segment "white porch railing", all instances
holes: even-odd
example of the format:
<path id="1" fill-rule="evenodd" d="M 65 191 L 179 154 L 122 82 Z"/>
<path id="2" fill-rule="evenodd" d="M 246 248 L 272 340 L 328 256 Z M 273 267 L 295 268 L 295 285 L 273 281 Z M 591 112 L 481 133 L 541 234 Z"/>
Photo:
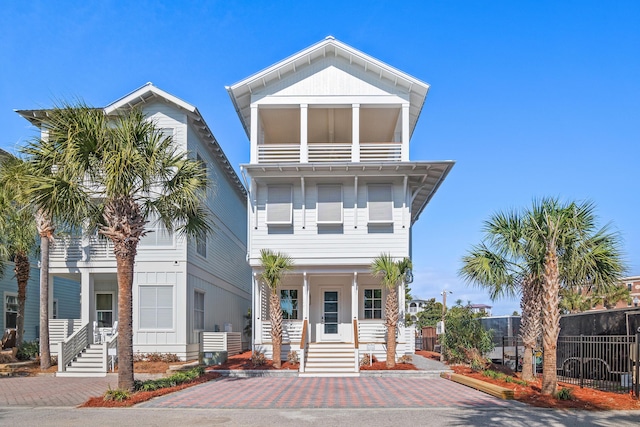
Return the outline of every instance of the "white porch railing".
<path id="1" fill-rule="evenodd" d="M 117 342 L 118 332 L 116 331 L 115 333 L 106 339 L 103 343 L 103 352 L 102 357 L 103 367 L 106 373 L 110 370 L 113 371 L 115 367 L 115 363 L 117 358 Z"/>
<path id="2" fill-rule="evenodd" d="M 267 144 L 258 146 L 258 163 L 296 163 L 300 161 L 300 144 Z"/>
<path id="3" fill-rule="evenodd" d="M 68 364 L 90 344 L 89 333 L 89 324 L 85 324 L 79 329 L 66 339 L 58 344 L 58 372 L 64 372 Z"/>
<path id="4" fill-rule="evenodd" d="M 308 160 L 310 163 L 319 162 L 350 162 L 352 159 L 351 154 L 352 148 L 352 144 L 320 143 L 310 143 L 308 146 Z"/>
<path id="5" fill-rule="evenodd" d="M 227 355 L 230 356 L 238 354 L 242 352 L 242 333 L 238 332 L 202 332 L 201 347 L 201 351 L 205 352 L 214 351 L 227 351 Z"/>
<path id="6" fill-rule="evenodd" d="M 57 260 L 76 261 L 82 259 L 82 239 L 79 237 L 73 237 L 66 236 L 62 237 L 56 237 L 55 241 L 50 250 L 50 258 L 53 260 Z"/>
<path id="7" fill-rule="evenodd" d="M 386 328 L 382 320 L 364 320 L 362 319 L 358 321 L 358 336 L 359 343 L 386 343 Z"/>
<path id="8" fill-rule="evenodd" d="M 401 143 L 360 143 L 360 161 L 363 162 L 397 161 L 401 161 L 401 155 L 402 147 Z"/>
<path id="9" fill-rule="evenodd" d="M 49 319 L 49 333 L 50 351 L 53 356 L 57 355 L 58 349 L 58 344 L 63 341 L 81 327 L 81 323 L 80 319 Z"/>
<path id="10" fill-rule="evenodd" d="M 303 323 L 301 320 L 284 320 L 283 323 L 283 334 L 282 343 L 299 343 L 301 339 L 302 335 Z M 270 343 L 271 341 L 271 322 L 262 322 L 262 341 Z"/>

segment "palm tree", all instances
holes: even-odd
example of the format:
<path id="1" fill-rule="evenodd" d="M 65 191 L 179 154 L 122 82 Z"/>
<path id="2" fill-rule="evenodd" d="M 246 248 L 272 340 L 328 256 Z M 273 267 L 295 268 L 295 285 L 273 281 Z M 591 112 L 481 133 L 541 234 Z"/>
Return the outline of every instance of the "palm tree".
<path id="1" fill-rule="evenodd" d="M 14 157 L 4 157 L 0 166 L 0 252 L 6 256 L 0 256 L 3 260 L 7 258 L 12 259 L 14 263 L 14 271 L 18 286 L 18 307 L 16 319 L 16 346 L 20 347 L 24 337 L 24 329 L 26 292 L 31 268 L 30 257 L 33 253 L 36 246 L 36 231 L 33 213 L 28 206 L 21 204 L 15 194 L 16 188 L 11 181 L 13 167 L 20 165 L 20 160 Z M 0 275 L 4 269 L 4 262 L 0 262 Z"/>
<path id="2" fill-rule="evenodd" d="M 388 289 L 385 305 L 385 325 L 387 329 L 387 346 L 386 365 L 389 369 L 395 367 L 396 339 L 396 331 L 399 318 L 398 301 L 398 286 L 404 283 L 405 277 L 412 267 L 411 259 L 405 258 L 398 261 L 394 261 L 390 254 L 383 253 L 374 259 L 371 266 L 372 275 L 379 277 L 382 285 Z"/>
<path id="3" fill-rule="evenodd" d="M 554 394 L 557 387 L 556 362 L 556 351 L 560 313 L 560 294 L 563 289 L 588 288 L 599 294 L 607 291 L 617 280 L 624 270 L 620 255 L 618 235 L 609 232 L 607 227 L 596 229 L 594 207 L 591 203 L 562 203 L 556 199 L 546 198 L 535 202 L 531 208 L 520 213 L 514 212 L 508 215 L 499 214 L 487 223 L 487 231 L 490 247 L 485 246 L 475 247 L 469 256 L 464 258 L 461 273 L 467 279 L 490 289 L 491 297 L 512 294 L 518 290 L 522 293 L 523 330 L 534 331 L 532 324 L 536 324 L 541 316 L 544 353 L 543 380 L 542 393 Z M 530 340 L 532 336 L 522 332 L 523 340 Z M 525 366 L 532 365 L 525 360 Z"/>
<path id="4" fill-rule="evenodd" d="M 293 268 L 293 261 L 286 255 L 279 252 L 274 252 L 268 249 L 261 249 L 261 263 L 263 271 L 260 277 L 266 284 L 270 290 L 269 307 L 274 368 L 281 368 L 282 325 L 282 313 L 279 290 L 278 288 L 287 272 Z"/>
<path id="5" fill-rule="evenodd" d="M 541 287 L 538 271 L 541 263 L 540 259 L 526 251 L 526 243 L 523 236 L 524 224 L 520 215 L 516 212 L 494 214 L 484 225 L 485 242 L 472 248 L 462 259 L 463 265 L 459 274 L 467 281 L 487 289 L 492 300 L 505 297 L 514 297 L 519 294 L 522 313 L 520 331 L 524 349 L 522 378 L 527 381 L 533 379 L 533 351 L 541 332 L 541 301 L 540 297 Z"/>
<path id="6" fill-rule="evenodd" d="M 160 130 L 135 108 L 115 117 L 106 117 L 102 111 L 80 104 L 56 107 L 49 114 L 47 125 L 48 139 L 30 147 L 29 153 L 45 171 L 47 165 L 56 165 L 54 177 L 68 179 L 73 199 L 67 202 L 65 213 L 71 224 L 77 224 L 81 215 L 89 233 L 95 230 L 113 242 L 117 270 L 118 292 L 118 389 L 133 390 L 132 292 L 134 265 L 139 240 L 147 233 L 146 225 L 150 216 L 155 216 L 168 232 L 204 237 L 210 230 L 207 212 L 201 201 L 208 183 L 205 170 L 200 163 L 190 159 L 172 143 L 172 138 L 163 136 Z"/>
<path id="7" fill-rule="evenodd" d="M 591 203 L 563 203 L 553 198 L 546 198 L 534 203 L 526 218 L 525 238 L 532 253 L 544 253 L 542 281 L 542 316 L 544 356 L 542 390 L 542 394 L 554 394 L 557 388 L 556 357 L 557 340 L 560 328 L 560 292 L 562 288 L 586 287 L 597 294 L 605 293 L 615 284 L 625 269 L 621 257 L 619 235 L 610 232 L 607 226 L 598 229 L 596 225 L 595 206 Z"/>

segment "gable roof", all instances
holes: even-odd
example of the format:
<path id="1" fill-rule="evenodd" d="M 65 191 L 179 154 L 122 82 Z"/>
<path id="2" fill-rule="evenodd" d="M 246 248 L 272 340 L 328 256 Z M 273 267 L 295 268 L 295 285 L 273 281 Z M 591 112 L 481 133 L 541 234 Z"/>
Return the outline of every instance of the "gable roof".
<path id="1" fill-rule="evenodd" d="M 247 193 L 245 188 L 204 119 L 196 107 L 168 93 L 148 82 L 146 84 L 113 102 L 102 109 L 106 115 L 115 114 L 117 110 L 137 107 L 148 102 L 159 101 L 167 103 L 178 109 L 186 114 L 188 118 L 188 122 L 197 132 L 202 139 L 210 144 L 211 152 L 218 163 L 234 186 L 236 191 L 245 199 Z M 38 110 L 16 110 L 16 112 L 36 126 L 39 126 L 42 120 L 46 118 L 48 110 L 42 109 Z"/>
<path id="2" fill-rule="evenodd" d="M 300 70 L 329 55 L 333 55 L 348 60 L 351 67 L 359 68 L 381 80 L 406 91 L 410 96 L 410 134 L 412 134 L 420 114 L 430 86 L 423 82 L 397 69 L 337 40 L 333 36 L 328 36 L 323 40 L 249 77 L 226 88 L 229 94 L 247 135 L 250 139 L 250 108 L 252 91 L 262 88 Z"/>

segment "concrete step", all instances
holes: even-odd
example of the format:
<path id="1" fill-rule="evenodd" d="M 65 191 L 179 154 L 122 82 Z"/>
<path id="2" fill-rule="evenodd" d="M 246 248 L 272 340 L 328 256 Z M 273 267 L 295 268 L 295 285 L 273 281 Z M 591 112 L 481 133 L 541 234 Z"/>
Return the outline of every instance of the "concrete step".
<path id="1" fill-rule="evenodd" d="M 361 375 L 357 372 L 305 372 L 303 373 L 299 373 L 299 377 L 309 377 L 307 378 L 314 377 L 358 377 Z"/>

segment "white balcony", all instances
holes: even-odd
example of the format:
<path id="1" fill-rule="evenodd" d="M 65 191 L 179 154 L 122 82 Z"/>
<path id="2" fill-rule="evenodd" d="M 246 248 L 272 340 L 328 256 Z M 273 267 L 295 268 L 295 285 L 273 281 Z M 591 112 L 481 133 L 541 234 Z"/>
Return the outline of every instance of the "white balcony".
<path id="1" fill-rule="evenodd" d="M 354 150 L 354 145 L 350 144 L 326 143 L 308 143 L 306 153 L 301 153 L 301 144 L 266 144 L 258 145 L 258 163 L 300 163 L 302 158 L 307 158 L 309 163 L 336 162 L 386 162 L 401 161 L 402 157 L 402 144 L 399 142 L 370 142 L 359 144 L 359 161 Z"/>
<path id="2" fill-rule="evenodd" d="M 101 260 L 109 260 L 114 259 L 113 248 L 112 243 L 108 240 L 93 236 L 85 240 L 81 237 L 60 237 L 56 239 L 50 250 L 50 259 L 53 261 L 78 261 Z"/>

